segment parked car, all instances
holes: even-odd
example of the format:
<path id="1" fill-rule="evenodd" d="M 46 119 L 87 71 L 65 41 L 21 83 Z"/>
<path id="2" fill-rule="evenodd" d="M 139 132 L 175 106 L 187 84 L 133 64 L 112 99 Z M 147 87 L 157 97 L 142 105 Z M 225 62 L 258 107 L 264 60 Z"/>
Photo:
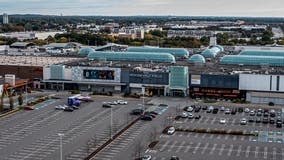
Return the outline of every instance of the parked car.
<path id="1" fill-rule="evenodd" d="M 172 160 L 179 160 L 179 157 L 175 156 L 173 156 L 169 159 Z"/>
<path id="2" fill-rule="evenodd" d="M 31 106 L 26 106 L 25 105 L 24 110 L 33 110 L 35 109 Z"/>
<path id="3" fill-rule="evenodd" d="M 152 156 L 150 155 L 144 155 L 142 158 L 142 160 L 151 160 L 152 158 Z"/>
<path id="4" fill-rule="evenodd" d="M 268 112 L 264 112 L 263 115 L 264 117 L 268 117 L 269 115 L 269 113 Z"/>
<path id="5" fill-rule="evenodd" d="M 275 123 L 275 119 L 271 117 L 270 116 L 269 122 L 270 124 L 274 124 Z"/>
<path id="6" fill-rule="evenodd" d="M 245 110 L 241 107 L 239 107 L 238 110 L 239 113 L 241 113 Z"/>
<path id="7" fill-rule="evenodd" d="M 200 106 L 196 106 L 194 110 L 195 112 L 199 112 L 201 108 Z"/>
<path id="8" fill-rule="evenodd" d="M 111 104 L 105 103 L 102 105 L 102 107 L 107 108 L 111 108 L 113 106 Z"/>
<path id="9" fill-rule="evenodd" d="M 225 124 L 226 123 L 226 119 L 225 118 L 221 118 L 219 122 L 221 124 Z"/>
<path id="10" fill-rule="evenodd" d="M 214 107 L 212 106 L 210 106 L 207 111 L 207 113 L 211 113 L 213 111 Z"/>
<path id="11" fill-rule="evenodd" d="M 246 118 L 242 118 L 240 122 L 241 125 L 246 125 L 247 123 L 247 122 Z"/>
<path id="12" fill-rule="evenodd" d="M 194 108 L 190 106 L 191 107 L 188 107 L 186 111 L 191 112 L 195 109 Z"/>
<path id="13" fill-rule="evenodd" d="M 249 114 L 251 116 L 255 116 L 255 111 L 253 110 L 251 110 Z"/>
<path id="14" fill-rule="evenodd" d="M 258 111 L 257 110 L 256 116 L 262 116 L 262 112 Z"/>
<path id="15" fill-rule="evenodd" d="M 202 110 L 207 110 L 208 107 L 205 105 L 206 106 L 202 106 Z"/>
<path id="16" fill-rule="evenodd" d="M 249 122 L 254 122 L 255 121 L 254 117 L 249 117 L 249 121 L 248 119 Z"/>
<path id="17" fill-rule="evenodd" d="M 261 122 L 261 118 L 259 117 L 257 117 L 255 121 L 256 123 L 260 123 Z"/>
<path id="18" fill-rule="evenodd" d="M 128 102 L 123 100 L 117 100 L 117 102 L 116 100 L 117 104 L 126 105 L 128 104 Z"/>
<path id="19" fill-rule="evenodd" d="M 213 110 L 213 114 L 217 114 L 219 109 L 218 108 L 214 108 Z"/>
<path id="20" fill-rule="evenodd" d="M 187 118 L 188 116 L 189 115 L 185 112 L 182 112 L 181 117 L 183 118 Z"/>
<path id="21" fill-rule="evenodd" d="M 277 128 L 282 128 L 282 123 L 281 122 L 277 122 L 276 125 Z"/>
<path id="22" fill-rule="evenodd" d="M 192 113 L 189 113 L 188 116 L 189 119 L 193 119 L 194 117 Z"/>
<path id="23" fill-rule="evenodd" d="M 67 107 L 63 110 L 69 112 L 73 112 L 74 110 L 74 109 L 70 107 Z"/>
<path id="24" fill-rule="evenodd" d="M 249 108 L 245 108 L 244 111 L 245 113 L 249 113 L 250 111 L 250 109 Z"/>
<path id="25" fill-rule="evenodd" d="M 81 107 L 73 105 L 72 108 L 75 109 L 79 109 Z"/>
<path id="26" fill-rule="evenodd" d="M 262 123 L 267 124 L 268 123 L 268 119 L 269 118 L 265 117 L 262 119 Z"/>
<path id="27" fill-rule="evenodd" d="M 234 108 L 234 109 L 231 110 L 231 114 L 234 115 L 235 115 L 237 111 L 238 110 Z"/>
<path id="28" fill-rule="evenodd" d="M 64 106 L 58 105 L 60 106 L 55 106 L 55 109 L 58 110 L 64 110 L 66 108 Z"/>
<path id="29" fill-rule="evenodd" d="M 230 114 L 231 112 L 232 111 L 228 108 L 225 109 L 225 114 Z"/>
<path id="30" fill-rule="evenodd" d="M 133 109 L 131 112 L 132 115 L 142 115 L 144 111 L 143 109 Z"/>
<path id="31" fill-rule="evenodd" d="M 147 121 L 152 121 L 153 118 L 149 115 L 144 115 L 139 119 Z"/>
<path id="32" fill-rule="evenodd" d="M 171 135 L 174 134 L 175 130 L 175 128 L 174 127 L 170 127 L 167 132 L 167 134 Z"/>
<path id="33" fill-rule="evenodd" d="M 225 111 L 225 107 L 222 106 L 220 109 L 220 111 Z"/>
<path id="34" fill-rule="evenodd" d="M 200 119 L 201 117 L 201 115 L 198 115 L 193 118 L 197 119 Z"/>
<path id="35" fill-rule="evenodd" d="M 117 101 L 112 101 L 114 102 L 107 102 L 108 104 L 113 105 L 117 105 L 118 104 Z"/>

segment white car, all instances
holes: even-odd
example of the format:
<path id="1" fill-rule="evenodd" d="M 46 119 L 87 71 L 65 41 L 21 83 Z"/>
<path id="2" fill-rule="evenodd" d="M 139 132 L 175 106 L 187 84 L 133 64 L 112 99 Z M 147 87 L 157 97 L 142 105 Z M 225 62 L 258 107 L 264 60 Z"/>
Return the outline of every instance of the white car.
<path id="1" fill-rule="evenodd" d="M 247 113 L 251 112 L 250 111 L 250 109 L 249 108 L 245 108 L 244 112 Z"/>
<path id="2" fill-rule="evenodd" d="M 175 128 L 174 127 L 170 127 L 167 132 L 167 134 L 171 135 L 174 134 L 175 130 Z"/>
<path id="3" fill-rule="evenodd" d="M 117 102 L 116 100 L 117 104 L 126 105 L 128 104 L 128 102 L 123 100 L 117 100 Z"/>
<path id="4" fill-rule="evenodd" d="M 242 118 L 240 122 L 241 125 L 246 125 L 247 123 L 247 122 L 246 118 Z"/>
<path id="5" fill-rule="evenodd" d="M 182 112 L 181 117 L 183 118 L 187 118 L 188 116 L 189 115 L 185 112 Z"/>
<path id="6" fill-rule="evenodd" d="M 226 119 L 225 118 L 221 118 L 220 120 L 220 124 L 225 124 L 226 123 Z"/>
<path id="7" fill-rule="evenodd" d="M 225 109 L 225 114 L 230 114 L 231 112 L 232 111 L 228 108 Z"/>
<path id="8" fill-rule="evenodd" d="M 194 117 L 195 116 L 191 113 L 189 113 L 188 116 L 189 119 L 193 119 Z"/>
<path id="9" fill-rule="evenodd" d="M 195 109 L 192 107 L 188 107 L 187 110 L 189 112 L 191 112 Z"/>
<path id="10" fill-rule="evenodd" d="M 151 155 L 144 155 L 142 158 L 142 160 L 151 160 L 152 159 Z"/>
<path id="11" fill-rule="evenodd" d="M 55 109 L 58 110 L 64 110 L 66 108 L 64 106 L 58 105 L 60 106 L 55 106 Z"/>

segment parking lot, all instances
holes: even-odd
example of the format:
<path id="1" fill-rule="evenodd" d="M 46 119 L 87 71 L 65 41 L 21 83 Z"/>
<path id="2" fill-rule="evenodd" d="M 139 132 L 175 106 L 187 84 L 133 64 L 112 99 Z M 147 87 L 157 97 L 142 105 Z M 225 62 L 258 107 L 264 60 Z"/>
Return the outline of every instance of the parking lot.
<path id="1" fill-rule="evenodd" d="M 55 110 L 55 106 L 67 104 L 67 97 L 59 99 L 52 99 L 34 106 L 36 110 L 28 111 L 21 111 L 9 117 L 1 119 L 0 126 L 1 129 L 0 134 L 0 159 L 6 160 L 31 159 L 59 159 L 60 154 L 59 151 L 60 138 L 58 134 L 60 133 L 64 134 L 62 138 L 63 146 L 63 155 L 64 159 L 82 159 L 98 146 L 106 141 L 110 135 L 110 113 L 112 110 L 112 119 L 113 117 L 112 130 L 113 134 L 129 122 L 136 117 L 129 114 L 133 108 L 137 107 L 138 101 L 134 99 L 128 99 L 128 105 L 116 105 L 111 109 L 102 107 L 102 102 L 116 99 L 112 97 L 96 97 L 94 102 L 83 103 L 80 109 L 70 112 L 66 112 L 62 110 Z"/>
<path id="2" fill-rule="evenodd" d="M 234 160 L 253 159 L 282 160 L 284 159 L 284 137 L 283 128 L 276 128 L 276 121 L 272 124 L 268 123 L 263 123 L 262 120 L 265 116 L 250 115 L 250 112 L 245 113 L 244 111 L 233 114 L 225 114 L 225 112 L 220 110 L 221 106 L 217 106 L 219 110 L 216 114 L 206 112 L 211 104 L 209 104 L 207 110 L 202 110 L 202 106 L 198 112 L 194 111 L 185 113 L 192 113 L 192 118 L 178 118 L 170 124 L 176 128 L 181 128 L 185 130 L 196 129 L 232 131 L 241 131 L 249 135 L 247 135 L 218 134 L 189 132 L 185 131 L 177 131 L 172 135 L 164 134 L 160 134 L 159 139 L 159 143 L 153 148 L 146 150 L 144 154 L 147 155 L 151 155 L 153 160 L 157 159 L 161 160 L 168 159 L 172 156 L 177 156 L 181 159 L 191 159 L 206 160 L 210 159 L 214 160 L 219 159 L 230 159 Z M 198 105 L 198 103 L 178 102 L 174 111 L 175 115 L 182 115 L 184 106 L 193 104 Z M 249 122 L 250 117 L 260 118 L 262 122 Z M 273 109 L 277 112 L 282 112 L 281 108 L 276 108 L 270 107 L 270 110 Z M 256 110 L 261 107 L 256 106 L 254 107 L 249 107 L 250 110 Z M 243 117 L 247 120 L 246 124 L 240 124 Z M 231 109 L 236 108 L 233 103 L 232 106 L 226 107 Z M 248 133 L 258 133 L 257 137 Z M 220 122 L 221 119 L 225 119 L 225 123 Z M 243 105 L 243 109 L 245 109 L 245 105 Z M 280 115 L 283 119 L 283 114 Z M 173 100 L 171 103 L 175 103 Z M 274 118 L 278 116 L 277 114 Z"/>

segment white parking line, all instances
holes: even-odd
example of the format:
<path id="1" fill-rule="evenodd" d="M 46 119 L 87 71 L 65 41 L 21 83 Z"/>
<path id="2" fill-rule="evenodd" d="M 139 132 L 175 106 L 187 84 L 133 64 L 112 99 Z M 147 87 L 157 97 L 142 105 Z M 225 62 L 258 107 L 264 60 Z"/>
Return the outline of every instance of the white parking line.
<path id="1" fill-rule="evenodd" d="M 264 149 L 264 159 L 267 159 L 267 152 L 268 148 L 266 146 Z"/>
<path id="2" fill-rule="evenodd" d="M 191 142 L 186 148 L 184 152 L 185 153 L 186 153 L 190 150 L 191 146 L 193 143 Z"/>
<path id="3" fill-rule="evenodd" d="M 232 124 L 235 124 L 236 119 L 235 118 L 232 120 Z"/>
<path id="4" fill-rule="evenodd" d="M 193 152 L 193 154 L 195 154 L 199 148 L 201 144 L 202 143 L 198 143 Z"/>
<path id="5" fill-rule="evenodd" d="M 204 146 L 202 151 L 201 154 L 204 154 L 207 149 L 209 145 L 209 143 L 206 143 L 205 146 Z"/>
<path id="6" fill-rule="evenodd" d="M 241 151 L 242 146 L 241 144 L 238 148 L 237 152 L 237 156 L 240 156 L 240 154 L 242 150 Z"/>
<path id="7" fill-rule="evenodd" d="M 210 123 L 213 124 L 214 124 L 214 123 L 216 119 L 216 117 L 214 117 L 211 121 Z"/>
<path id="8" fill-rule="evenodd" d="M 206 121 L 205 119 L 204 124 L 208 124 L 207 123 L 209 119 L 209 117 L 206 117 Z"/>
<path id="9" fill-rule="evenodd" d="M 246 157 L 250 156 L 249 155 L 251 146 L 247 146 L 245 154 Z"/>
<path id="10" fill-rule="evenodd" d="M 228 140 L 229 136 L 230 135 L 225 135 L 225 138 L 223 139 Z"/>
<path id="11" fill-rule="evenodd" d="M 259 148 L 260 147 L 256 146 L 255 153 L 255 158 L 258 158 Z"/>
<path id="12" fill-rule="evenodd" d="M 222 155 L 223 151 L 225 147 L 225 144 L 222 144 L 221 149 L 220 147 L 219 155 Z"/>
<path id="13" fill-rule="evenodd" d="M 202 136 L 203 140 L 206 136 L 206 134 L 203 134 Z"/>
<path id="14" fill-rule="evenodd" d="M 230 156 L 231 156 L 233 149 L 233 145 L 231 144 L 227 155 Z"/>
<path id="15" fill-rule="evenodd" d="M 172 150 L 178 142 L 179 141 L 174 141 L 174 143 L 169 147 L 168 152 L 171 152 Z"/>
<path id="16" fill-rule="evenodd" d="M 170 141 L 166 141 L 166 143 L 164 143 L 160 149 L 161 152 L 166 148 Z"/>
<path id="17" fill-rule="evenodd" d="M 273 148 L 273 160 L 276 160 L 276 152 L 277 154 L 276 150 L 277 150 L 274 146 Z"/>
<path id="18" fill-rule="evenodd" d="M 183 141 L 176 151 L 176 153 L 179 153 L 182 148 L 186 146 L 183 145 L 187 142 Z"/>
<path id="19" fill-rule="evenodd" d="M 214 144 L 209 154 L 213 154 L 216 148 L 217 144 Z"/>

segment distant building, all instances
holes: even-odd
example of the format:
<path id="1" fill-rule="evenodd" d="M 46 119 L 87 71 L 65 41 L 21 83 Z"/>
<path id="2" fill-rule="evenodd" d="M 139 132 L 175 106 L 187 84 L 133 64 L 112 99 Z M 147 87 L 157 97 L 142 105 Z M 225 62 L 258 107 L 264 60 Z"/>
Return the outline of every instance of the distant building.
<path id="1" fill-rule="evenodd" d="M 5 13 L 3 15 L 3 24 L 8 24 L 9 22 L 8 15 L 9 14 Z"/>
<path id="2" fill-rule="evenodd" d="M 174 37 L 193 37 L 199 39 L 204 36 L 210 37 L 214 36 L 215 33 L 213 31 L 199 30 L 169 30 L 167 34 L 168 39 L 169 38 Z"/>
<path id="3" fill-rule="evenodd" d="M 0 36 L 6 37 L 9 38 L 17 38 L 19 40 L 36 39 L 45 39 L 49 36 L 50 36 L 54 37 L 56 33 L 57 34 L 61 34 L 65 32 L 53 31 L 55 32 L 13 32 L 0 34 Z"/>

